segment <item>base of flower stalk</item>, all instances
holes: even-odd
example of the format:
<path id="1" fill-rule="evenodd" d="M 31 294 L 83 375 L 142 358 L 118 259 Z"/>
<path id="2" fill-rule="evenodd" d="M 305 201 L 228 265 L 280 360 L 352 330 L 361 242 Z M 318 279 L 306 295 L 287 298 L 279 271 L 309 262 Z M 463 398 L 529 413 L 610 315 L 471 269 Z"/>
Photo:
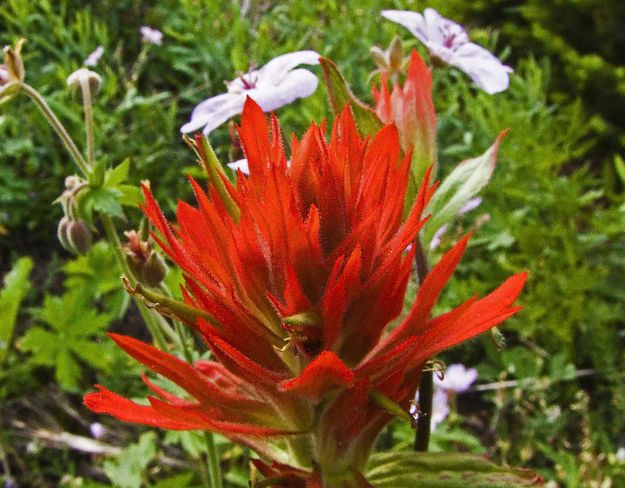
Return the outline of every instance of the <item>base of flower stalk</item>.
<path id="1" fill-rule="evenodd" d="M 433 371 L 423 371 L 419 387 L 419 414 L 417 422 L 415 437 L 413 446 L 415 451 L 422 452 L 427 452 L 429 445 L 431 425 L 433 390 Z"/>

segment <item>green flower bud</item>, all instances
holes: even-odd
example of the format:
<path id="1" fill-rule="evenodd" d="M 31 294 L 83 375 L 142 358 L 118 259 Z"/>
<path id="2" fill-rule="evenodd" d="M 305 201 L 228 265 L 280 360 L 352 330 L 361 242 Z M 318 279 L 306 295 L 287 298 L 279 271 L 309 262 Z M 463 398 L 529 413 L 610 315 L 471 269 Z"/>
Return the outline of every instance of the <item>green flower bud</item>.
<path id="1" fill-rule="evenodd" d="M 370 49 L 370 53 L 372 57 L 374 62 L 380 69 L 384 70 L 388 70 L 388 65 L 386 57 L 386 53 L 380 48 L 377 46 L 372 46 Z"/>
<path id="2" fill-rule="evenodd" d="M 168 271 L 167 265 L 162 257 L 156 252 L 153 250 L 143 266 L 142 281 L 149 286 L 154 287 L 158 287 L 165 277 Z"/>
<path id="3" fill-rule="evenodd" d="M 388 62 L 391 70 L 399 70 L 402 68 L 403 60 L 403 52 L 402 43 L 399 37 L 395 36 L 391 42 L 387 51 Z"/>

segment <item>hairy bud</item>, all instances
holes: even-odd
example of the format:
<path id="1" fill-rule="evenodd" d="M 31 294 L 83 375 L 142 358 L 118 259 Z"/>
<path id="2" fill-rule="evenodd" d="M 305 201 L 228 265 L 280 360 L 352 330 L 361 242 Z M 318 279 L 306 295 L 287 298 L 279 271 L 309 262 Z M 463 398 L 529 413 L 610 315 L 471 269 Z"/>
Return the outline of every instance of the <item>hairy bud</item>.
<path id="1" fill-rule="evenodd" d="M 74 254 L 85 254 L 91 246 L 93 241 L 92 233 L 87 225 L 84 221 L 71 219 L 65 216 L 60 221 L 57 230 L 57 236 L 62 246 L 68 251 Z"/>
<path id="2" fill-rule="evenodd" d="M 164 260 L 157 252 L 153 250 L 149 242 L 141 240 L 139 235 L 135 230 L 124 232 L 128 239 L 124 247 L 126 255 L 126 261 L 131 272 L 136 280 L 151 287 L 157 287 L 162 282 L 166 275 L 168 270 L 167 266 Z"/>
<path id="3" fill-rule="evenodd" d="M 75 95 L 80 95 L 87 86 L 91 96 L 95 97 L 99 90 L 101 83 L 101 78 L 97 73 L 85 68 L 80 68 L 68 76 L 67 80 L 67 84 Z"/>

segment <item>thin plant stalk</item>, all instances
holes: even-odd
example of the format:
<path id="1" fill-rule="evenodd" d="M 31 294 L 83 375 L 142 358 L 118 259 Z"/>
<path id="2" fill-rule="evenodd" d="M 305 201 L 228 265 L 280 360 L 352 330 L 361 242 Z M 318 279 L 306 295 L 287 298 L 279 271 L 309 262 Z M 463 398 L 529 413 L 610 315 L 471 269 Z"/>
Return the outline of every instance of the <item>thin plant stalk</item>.
<path id="1" fill-rule="evenodd" d="M 209 475 L 211 488 L 222 488 L 222 483 L 220 463 L 213 434 L 204 430 L 204 438 L 207 450 L 207 458 Z"/>
<path id="2" fill-rule="evenodd" d="M 78 167 L 86 178 L 90 172 L 90 167 L 78 149 L 72 138 L 38 91 L 26 83 L 21 83 L 21 90 L 36 104 L 55 131 L 70 154 Z"/>
<path id="3" fill-rule="evenodd" d="M 431 369 L 422 371 L 419 388 L 419 411 L 413 447 L 415 451 L 422 452 L 428 452 L 431 428 L 433 387 L 433 372 Z M 427 260 L 422 244 L 418 236 L 414 243 L 416 250 L 415 256 L 416 264 L 416 272 L 419 285 L 422 285 L 429 271 Z"/>
<path id="4" fill-rule="evenodd" d="M 85 119 L 86 139 L 87 159 L 90 166 L 94 167 L 96 162 L 95 157 L 95 136 L 93 116 L 92 97 L 91 89 L 89 81 L 86 79 L 81 79 L 80 81 L 83 103 L 84 115 Z"/>

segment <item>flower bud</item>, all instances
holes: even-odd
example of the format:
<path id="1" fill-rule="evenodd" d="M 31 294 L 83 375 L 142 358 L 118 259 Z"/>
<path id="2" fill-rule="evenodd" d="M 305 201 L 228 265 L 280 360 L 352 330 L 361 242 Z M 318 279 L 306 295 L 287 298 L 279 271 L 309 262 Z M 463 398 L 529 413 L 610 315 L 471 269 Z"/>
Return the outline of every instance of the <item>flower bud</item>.
<path id="1" fill-rule="evenodd" d="M 9 46 L 5 46 L 3 50 L 4 56 L 4 65 L 10 81 L 17 81 L 22 82 L 25 76 L 25 72 L 21 54 L 22 47 L 26 40 L 22 38 L 23 39 L 18 40 L 15 47 Z"/>
<path id="2" fill-rule="evenodd" d="M 377 46 L 372 46 L 370 49 L 370 53 L 372 57 L 374 62 L 380 69 L 384 70 L 388 69 L 387 61 L 385 52 Z"/>
<path id="3" fill-rule="evenodd" d="M 0 87 L 1 87 L 7 84 L 10 80 L 8 69 L 3 65 L 0 65 Z"/>
<path id="4" fill-rule="evenodd" d="M 136 280 L 151 287 L 157 287 L 164 279 L 168 271 L 167 266 L 163 258 L 155 251 L 151 247 L 149 242 L 141 240 L 139 235 L 135 230 L 124 232 L 128 239 L 124 247 L 126 255 L 126 261 L 131 272 Z"/>
<path id="5" fill-rule="evenodd" d="M 70 244 L 67 238 L 67 231 L 69 224 L 69 219 L 67 216 L 63 216 L 58 225 L 57 232 L 57 237 L 63 248 L 69 252 L 73 252 Z"/>
<path id="6" fill-rule="evenodd" d="M 70 220 L 67 230 L 67 237 L 70 244 L 75 253 L 80 254 L 85 254 L 91 246 L 93 240 L 91 232 L 85 222 L 81 220 Z"/>
<path id="7" fill-rule="evenodd" d="M 81 93 L 84 86 L 88 86 L 92 97 L 96 96 L 99 90 L 101 83 L 101 77 L 96 73 L 85 68 L 80 68 L 68 76 L 67 81 L 67 85 L 71 88 L 73 93 Z M 81 89 L 81 92 L 77 91 Z"/>
<path id="8" fill-rule="evenodd" d="M 168 271 L 167 265 L 164 260 L 156 251 L 152 251 L 144 265 L 142 277 L 143 277 L 143 282 L 149 286 L 156 287 L 163 281 Z"/>
<path id="9" fill-rule="evenodd" d="M 81 220 L 74 220 L 64 216 L 60 221 L 57 230 L 57 237 L 62 246 L 68 251 L 74 254 L 85 254 L 91 246 L 93 240 L 91 232 L 85 222 Z"/>
<path id="10" fill-rule="evenodd" d="M 388 62 L 390 70 L 400 70 L 402 66 L 403 62 L 403 52 L 402 43 L 399 37 L 395 36 L 391 42 L 387 51 Z"/>

